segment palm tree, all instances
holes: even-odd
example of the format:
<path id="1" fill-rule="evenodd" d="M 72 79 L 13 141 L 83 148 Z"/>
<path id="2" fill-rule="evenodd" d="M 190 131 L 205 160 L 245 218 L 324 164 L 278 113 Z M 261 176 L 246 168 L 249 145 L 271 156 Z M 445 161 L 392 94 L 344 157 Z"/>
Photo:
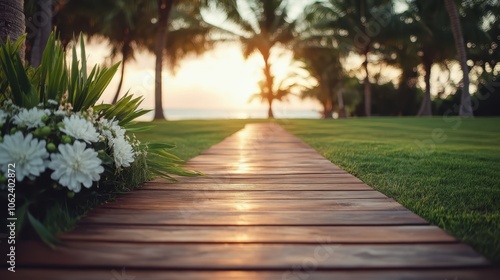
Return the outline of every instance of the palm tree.
<path id="1" fill-rule="evenodd" d="M 473 113 L 471 103 L 471 99 L 469 91 L 469 77 L 465 47 L 464 42 L 460 21 L 456 4 L 453 0 L 445 0 L 446 9 L 448 13 L 453 34 L 455 45 L 457 51 L 462 72 L 463 72 L 463 81 L 461 87 L 462 94 L 461 95 L 461 101 L 459 111 L 459 116 L 473 116 Z"/>
<path id="2" fill-rule="evenodd" d="M 142 29 L 146 26 L 152 27 L 150 19 L 153 17 L 154 7 L 151 7 L 150 1 L 142 0 L 114 0 L 109 2 L 106 15 L 103 15 L 101 27 L 100 34 L 108 39 L 112 47 L 111 56 L 116 57 L 119 53 L 121 57 L 121 71 L 119 83 L 114 97 L 111 103 L 115 104 L 118 100 L 122 86 L 124 77 L 126 63 L 134 59 L 134 53 L 143 46 L 139 42 L 142 35 Z"/>
<path id="3" fill-rule="evenodd" d="M 117 102 L 122 87 L 126 65 L 130 61 L 134 59 L 134 53 L 143 46 L 140 41 L 143 37 L 143 30 L 147 28 L 152 29 L 151 18 L 154 17 L 155 8 L 150 1 L 144 0 L 91 0 L 84 3 L 74 0 L 66 3 L 56 17 L 56 22 L 58 26 L 58 30 L 62 33 L 62 37 L 71 36 L 76 32 L 84 32 L 89 38 L 96 37 L 101 37 L 109 40 L 111 48 L 111 58 L 115 58 L 118 54 L 121 58 L 121 73 L 120 78 L 116 92 L 112 101 L 113 104 Z M 77 21 L 74 25 L 70 23 Z"/>
<path id="4" fill-rule="evenodd" d="M 182 59 L 191 54 L 199 55 L 212 48 L 214 43 L 208 38 L 212 27 L 204 21 L 201 15 L 201 9 L 213 3 L 218 7 L 231 0 L 220 1 L 208 0 L 193 1 L 189 0 L 166 1 L 158 0 L 158 13 L 153 34 L 145 35 L 146 40 L 144 43 L 156 55 L 155 74 L 155 109 L 154 120 L 166 119 L 163 111 L 162 74 L 164 62 L 168 62 L 168 69 L 174 72 Z M 142 33 L 148 33 L 148 30 L 143 30 Z"/>
<path id="5" fill-rule="evenodd" d="M 40 65 L 47 41 L 52 30 L 52 11 L 52 0 L 25 0 L 25 9 L 24 9 L 28 22 L 26 23 L 27 27 L 26 54 L 29 58 L 30 66 L 37 67 Z"/>
<path id="6" fill-rule="evenodd" d="M 168 27 L 170 13 L 175 2 L 178 2 L 175 0 L 157 0 L 157 10 L 158 14 L 156 34 L 156 42 L 154 52 L 156 57 L 155 70 L 155 96 L 154 119 L 157 120 L 166 119 L 163 112 L 162 97 L 162 79 L 163 59 L 163 55 L 166 44 Z"/>
<path id="7" fill-rule="evenodd" d="M 288 13 L 288 0 L 250 0 L 245 2 L 241 1 L 227 1 L 223 6 L 227 16 L 225 23 L 236 28 L 226 28 L 218 27 L 218 29 L 235 38 L 241 43 L 244 57 L 247 58 L 255 52 L 259 53 L 262 57 L 264 65 L 263 69 L 265 85 L 263 85 L 262 92 L 268 104 L 268 118 L 274 118 L 272 107 L 273 102 L 278 95 L 275 91 L 275 79 L 272 69 L 272 63 L 270 59 L 272 51 L 279 45 L 284 46 L 290 43 L 294 40 L 294 34 L 295 22 L 290 19 Z"/>
<path id="8" fill-rule="evenodd" d="M 5 42 L 8 37 L 12 40 L 16 40 L 25 33 L 25 18 L 23 10 L 24 10 L 24 0 L 0 0 L 0 6 L 3 9 L 0 9 L 0 43 Z M 24 44 L 20 51 L 20 56 L 24 61 Z"/>
<path id="9" fill-rule="evenodd" d="M 313 20 L 317 29 L 322 30 L 330 37 L 333 36 L 336 40 L 335 44 L 347 55 L 353 52 L 363 57 L 362 67 L 364 74 L 363 88 L 365 103 L 365 116 L 371 116 L 371 89 L 369 67 L 369 58 L 374 50 L 374 46 L 379 42 L 378 38 L 384 31 L 384 25 L 386 25 L 381 14 L 392 14 L 391 1 L 385 0 L 368 0 L 364 1 L 352 0 L 330 0 L 326 1 L 319 1 L 308 7 L 307 12 Z"/>
<path id="10" fill-rule="evenodd" d="M 297 95 L 301 92 L 309 88 L 309 84 L 307 80 L 306 74 L 302 65 L 300 65 L 295 61 L 289 66 L 288 71 L 285 77 L 280 80 L 273 78 L 274 82 L 273 85 L 274 87 L 272 91 L 267 90 L 267 81 L 265 77 L 259 82 L 259 91 L 250 96 L 249 103 L 255 99 L 260 99 L 261 102 L 267 102 L 271 99 L 277 101 L 287 101 L 288 96 L 293 95 Z M 272 96 L 268 96 L 271 92 Z"/>
<path id="11" fill-rule="evenodd" d="M 317 80 L 318 84 L 303 92 L 302 98 L 313 98 L 318 100 L 323 107 L 323 118 L 327 119 L 332 118 L 335 107 L 337 105 L 339 117 L 343 119 L 346 115 L 343 97 L 343 85 L 345 78 L 345 71 L 340 62 L 340 53 L 338 49 L 327 48 L 323 47 L 303 47 L 295 49 L 295 57 L 305 63 L 305 69 Z"/>
<path id="12" fill-rule="evenodd" d="M 409 22 L 408 32 L 412 41 L 417 47 L 421 62 L 425 72 L 424 77 L 425 86 L 424 97 L 418 112 L 418 116 L 428 116 L 432 115 L 431 104 L 431 85 L 430 81 L 432 66 L 438 63 L 443 63 L 452 58 L 453 52 L 452 38 L 447 28 L 449 24 L 443 2 L 439 1 L 415 0 L 409 3 L 409 9 L 402 16 L 405 22 Z"/>

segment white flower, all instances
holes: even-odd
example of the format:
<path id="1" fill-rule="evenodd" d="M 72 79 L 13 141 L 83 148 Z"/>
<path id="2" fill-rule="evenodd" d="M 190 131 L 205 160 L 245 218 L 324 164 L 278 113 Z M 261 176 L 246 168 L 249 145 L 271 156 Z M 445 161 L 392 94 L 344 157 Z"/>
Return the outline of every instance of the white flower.
<path id="1" fill-rule="evenodd" d="M 0 125 L 5 123 L 6 119 L 9 115 L 8 113 L 0 109 Z"/>
<path id="2" fill-rule="evenodd" d="M 59 116 L 66 116 L 67 114 L 67 112 L 63 110 L 57 109 L 59 110 L 54 111 L 54 115 Z"/>
<path id="3" fill-rule="evenodd" d="M 82 140 L 88 143 L 93 142 L 97 142 L 99 135 L 91 122 L 83 118 L 73 115 L 69 117 L 65 117 L 63 120 L 64 127 L 60 129 L 60 130 L 68 135 L 73 137 L 76 139 Z"/>
<path id="4" fill-rule="evenodd" d="M 116 167 L 129 167 L 132 162 L 133 162 L 135 158 L 135 154 L 131 145 L 122 137 L 118 138 L 113 139 L 113 155 Z"/>
<path id="5" fill-rule="evenodd" d="M 47 110 L 39 109 L 35 107 L 33 108 L 28 110 L 28 109 L 23 108 L 18 114 L 14 116 L 13 121 L 14 124 L 19 125 L 23 125 L 29 128 L 34 128 L 39 127 L 44 125 L 42 118 L 50 114 L 50 110 Z"/>
<path id="6" fill-rule="evenodd" d="M 58 181 L 63 186 L 76 193 L 80 191 L 82 183 L 87 188 L 91 187 L 94 181 L 100 181 L 100 174 L 105 170 L 101 165 L 101 161 L 98 157 L 98 153 L 92 149 L 87 149 L 86 144 L 78 141 L 74 141 L 73 145 L 67 144 L 60 144 L 58 147 L 59 153 L 55 153 L 51 155 L 51 161 L 48 167 L 54 171 L 51 175 L 51 179 Z"/>
<path id="7" fill-rule="evenodd" d="M 47 102 L 48 104 L 53 105 L 58 105 L 60 104 L 56 101 L 52 99 L 48 99 Z"/>
<path id="8" fill-rule="evenodd" d="M 45 140 L 34 139 L 32 134 L 29 134 L 25 137 L 22 132 L 19 131 L 12 135 L 5 135 L 3 142 L 0 143 L 0 164 L 1 168 L 4 173 L 9 169 L 9 164 L 15 164 L 16 179 L 20 181 L 29 176 L 39 176 L 46 168 L 46 159 L 50 156 L 46 149 L 46 144 Z"/>
<path id="9" fill-rule="evenodd" d="M 118 121 L 113 118 L 112 120 L 104 119 L 103 118 L 100 122 L 102 129 L 102 134 L 106 136 L 107 139 L 110 144 L 110 146 L 112 146 L 115 139 L 116 138 L 123 138 L 125 135 L 126 130 L 119 126 Z"/>

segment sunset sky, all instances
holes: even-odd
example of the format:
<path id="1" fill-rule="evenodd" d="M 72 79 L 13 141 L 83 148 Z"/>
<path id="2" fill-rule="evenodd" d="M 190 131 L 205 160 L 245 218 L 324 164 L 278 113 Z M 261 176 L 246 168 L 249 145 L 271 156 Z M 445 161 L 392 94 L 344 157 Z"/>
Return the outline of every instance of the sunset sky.
<path id="1" fill-rule="evenodd" d="M 250 96 L 258 91 L 258 82 L 263 76 L 262 69 L 264 64 L 260 54 L 254 53 L 247 61 L 243 58 L 240 46 L 236 43 L 225 43 L 199 57 L 191 56 L 182 61 L 176 73 L 171 73 L 165 65 L 163 73 L 163 85 L 164 107 L 167 111 L 167 118 L 169 109 L 195 109 L 238 110 L 267 109 L 267 105 L 255 99 L 252 103 L 248 102 Z M 154 104 L 154 71 L 155 55 L 145 52 L 136 52 L 135 60 L 127 63 L 124 83 L 122 89 L 122 94 L 128 90 L 135 95 L 142 95 L 145 99 L 143 108 L 152 109 Z M 292 62 L 292 53 L 276 47 L 271 58 L 273 73 L 278 81 L 286 76 Z M 274 102 L 273 107 L 276 111 L 299 110 L 319 111 L 322 107 L 314 100 L 302 100 L 293 96 L 286 102 Z M 106 60 L 110 52 L 109 46 L 106 41 L 93 40 L 87 44 L 88 65 L 101 64 Z M 442 72 L 436 64 L 431 80 L 440 82 L 433 82 L 431 92 L 436 95 L 447 82 L 448 76 Z M 358 78 L 363 79 L 361 71 L 355 72 L 361 65 L 362 59 L 352 55 L 344 62 L 344 66 L 354 71 Z M 119 79 L 118 73 L 101 99 L 105 102 L 110 102 L 116 90 Z M 385 82 L 390 81 L 397 82 L 399 71 L 385 67 L 382 71 Z M 304 1 L 293 1 L 291 16 L 297 16 L 303 9 Z M 372 74 L 382 70 L 379 66 L 370 64 Z M 452 80 L 460 80 L 454 77 L 456 65 L 451 65 Z M 208 20 L 217 21 L 217 17 L 208 15 Z M 419 83 L 423 89 L 424 81 L 421 75 Z M 401 10 L 405 7 L 395 7 Z"/>
<path id="2" fill-rule="evenodd" d="M 256 53 L 246 60 L 242 57 L 239 45 L 223 45 L 199 57 L 190 57 L 183 61 L 175 75 L 165 68 L 163 72 L 165 108 L 198 109 L 223 109 L 266 108 L 265 104 L 255 101 L 248 103 L 248 98 L 259 90 L 257 84 L 262 75 L 262 60 Z M 154 100 L 154 69 L 155 57 L 148 53 L 144 52 L 138 54 L 135 61 L 129 62 L 126 66 L 126 71 L 123 89 L 130 89 L 131 93 L 145 96 L 145 108 L 152 108 Z M 102 63 L 108 53 L 106 43 L 90 43 L 88 47 L 88 53 L 89 65 Z M 291 54 L 287 53 L 281 56 L 275 55 L 274 59 L 273 70 L 278 79 L 285 76 L 291 61 Z M 281 104 L 276 103 L 276 108 L 284 106 L 291 109 L 320 109 L 314 101 L 302 101 L 292 98 L 289 102 Z M 104 102 L 110 102 L 118 84 L 118 76 L 117 74 L 103 98 Z"/>

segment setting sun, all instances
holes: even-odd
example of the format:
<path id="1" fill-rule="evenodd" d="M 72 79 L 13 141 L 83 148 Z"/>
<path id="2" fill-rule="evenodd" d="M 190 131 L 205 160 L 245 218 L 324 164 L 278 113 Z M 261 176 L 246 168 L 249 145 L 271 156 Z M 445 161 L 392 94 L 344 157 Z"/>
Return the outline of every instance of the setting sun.
<path id="1" fill-rule="evenodd" d="M 167 112 L 171 109 L 192 109 L 241 110 L 241 118 L 252 117 L 246 110 L 262 110 L 266 108 L 266 104 L 261 104 L 259 100 L 249 101 L 251 95 L 259 91 L 258 83 L 262 78 L 263 60 L 257 55 L 252 55 L 245 61 L 238 45 L 221 45 L 199 57 L 191 57 L 182 62 L 175 72 L 164 71 L 163 76 L 164 98 L 164 106 Z M 150 65 L 154 65 L 154 56 L 148 53 L 141 52 L 136 55 L 136 59 L 128 63 L 123 84 L 123 90 L 129 90 L 132 94 L 144 97 L 143 107 L 149 109 L 153 108 L 154 102 L 154 71 Z M 293 96 L 286 102 L 276 102 L 273 107 L 279 112 L 284 112 L 291 109 L 310 110 L 312 115 L 320 108 L 314 101 L 302 100 Z M 282 50 L 273 54 L 272 59 L 274 63 L 272 70 L 277 80 L 285 78 L 289 71 L 289 67 L 292 62 L 291 53 Z M 97 42 L 93 39 L 89 45 L 88 57 L 90 64 L 102 62 L 106 58 L 109 51 L 105 42 Z M 108 102 L 113 98 L 119 77 L 115 77 L 103 96 L 102 100 Z"/>

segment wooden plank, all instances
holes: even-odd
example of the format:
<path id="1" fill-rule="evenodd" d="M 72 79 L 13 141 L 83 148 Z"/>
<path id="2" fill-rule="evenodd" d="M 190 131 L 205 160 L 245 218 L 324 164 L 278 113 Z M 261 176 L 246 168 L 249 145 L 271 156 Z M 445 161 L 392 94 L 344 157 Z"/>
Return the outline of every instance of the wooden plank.
<path id="1" fill-rule="evenodd" d="M 110 242 L 173 243 L 261 243 L 281 244 L 288 243 L 317 244 L 321 241 L 327 240 L 329 244 L 344 244 L 411 243 L 445 243 L 456 242 L 456 239 L 435 226 L 308 226 L 165 226 L 97 225 L 84 225 L 78 227 L 74 230 L 61 236 L 63 240 Z"/>
<path id="2" fill-rule="evenodd" d="M 402 205 L 391 199 L 346 199 L 338 200 L 334 199 L 326 200 L 239 200 L 209 200 L 205 199 L 197 200 L 187 200 L 181 201 L 177 199 L 149 200 L 142 200 L 139 198 L 120 198 L 114 203 L 108 203 L 101 206 L 105 208 L 148 210 L 162 210 L 179 211 L 179 209 L 191 209 L 195 203 L 197 211 L 211 211 L 216 212 L 235 211 L 239 212 L 260 211 L 292 211 L 296 210 L 305 211 L 333 211 L 344 210 L 357 211 L 361 210 L 366 211 L 379 211 L 383 210 L 388 211 L 407 210 Z"/>
<path id="3" fill-rule="evenodd" d="M 115 209 L 99 207 L 88 214 L 80 223 L 121 224 L 152 225 L 271 225 L 307 225 L 311 226 L 320 225 L 397 225 L 416 225 L 429 224 L 424 219 L 409 211 L 306 211 L 302 212 L 298 211 L 268 212 L 214 212 L 202 211 L 196 208 L 196 203 L 183 205 L 187 208 L 179 208 L 177 212 L 173 211 L 145 210 L 140 211 L 128 209 Z"/>
<path id="4" fill-rule="evenodd" d="M 290 158 L 284 157 L 280 158 L 272 157 L 274 158 L 269 158 L 264 155 L 257 157 L 241 157 L 237 156 L 229 158 L 220 156 L 221 157 L 210 156 L 212 157 L 196 157 L 188 161 L 188 163 L 203 163 L 207 164 L 214 163 L 227 162 L 231 161 L 233 163 L 245 163 L 262 164 L 263 161 L 267 162 L 267 164 L 286 165 L 291 162 Z M 303 157 L 298 162 L 305 164 L 314 164 L 318 165 L 325 164 L 331 164 L 331 162 L 324 158 L 316 157 L 312 158 L 308 157 Z"/>
<path id="5" fill-rule="evenodd" d="M 304 179 L 308 179 L 308 181 L 312 183 L 319 179 L 332 179 L 332 180 L 348 178 L 349 179 L 358 179 L 350 174 L 344 171 L 344 172 L 329 173 L 323 174 L 311 174 L 314 176 L 306 176 L 303 174 L 299 174 L 295 173 L 291 174 L 221 174 L 210 176 L 212 175 L 205 174 L 205 176 L 193 178 L 177 177 L 175 178 L 182 179 L 188 179 L 196 181 L 210 180 L 229 179 L 253 179 L 251 180 L 260 179 L 267 179 L 272 180 L 276 179 L 290 181 L 288 180 Z"/>
<path id="6" fill-rule="evenodd" d="M 253 184 L 249 183 L 245 184 L 233 184 L 221 182 L 213 184 L 180 183 L 165 182 L 164 180 L 157 180 L 145 183 L 139 190 L 197 190 L 201 191 L 210 190 L 214 190 L 227 191 L 231 190 L 238 191 L 271 191 L 275 190 L 284 191 L 351 191 L 374 190 L 371 187 L 363 183 L 347 183 L 325 184 L 282 184 L 278 183 L 274 184 Z"/>
<path id="7" fill-rule="evenodd" d="M 359 183 L 363 182 L 359 179 L 350 175 L 349 177 L 331 178 L 310 178 L 306 177 L 290 178 L 221 178 L 223 177 L 217 178 L 200 177 L 198 178 L 182 178 L 176 177 L 180 183 L 188 183 L 207 184 L 228 183 L 227 180 L 234 184 L 275 184 L 273 183 L 281 184 L 285 183 L 290 184 L 324 184 Z"/>
<path id="8" fill-rule="evenodd" d="M 200 171 L 209 176 L 219 175 L 248 174 L 255 175 L 253 174 L 270 175 L 283 175 L 300 174 L 304 175 L 325 174 L 350 174 L 345 171 L 333 169 L 324 169 L 290 168 L 257 168 L 251 167 L 244 165 L 239 165 L 227 168 L 205 167 L 189 166 L 185 166 L 186 168 Z"/>
<path id="9" fill-rule="evenodd" d="M 218 161 L 220 162 L 201 163 L 203 162 L 197 163 L 188 161 L 186 166 L 196 166 L 204 168 L 208 168 L 212 167 L 216 168 L 227 167 L 232 167 L 239 166 L 243 164 L 248 167 L 260 167 L 270 169 L 278 168 L 279 169 L 287 168 L 308 169 L 306 168 L 313 169 L 328 169 L 339 170 L 340 168 L 332 163 L 322 164 L 319 165 L 315 162 L 296 162 L 290 161 L 286 164 L 278 165 L 273 162 L 258 162 L 246 163 L 237 161 L 235 162 L 231 162 L 223 161 L 225 162 Z"/>
<path id="10" fill-rule="evenodd" d="M 121 266 L 101 270 L 93 269 L 58 270 L 54 269 L 29 269 L 21 268 L 15 273 L 10 273 L 8 278 L 1 279 L 24 280 L 28 279 L 47 280 L 87 280 L 91 279 L 96 280 L 130 280 L 134 279 L 139 280 L 213 280 L 217 279 L 226 280 L 300 280 L 304 279 L 315 280 L 368 280 L 398 280 L 402 279 L 411 280 L 479 280 L 497 280 L 500 273 L 500 269 L 490 269 L 480 268 L 470 269 L 466 268 L 444 269 L 429 269 L 423 270 L 419 269 L 389 270 L 364 270 L 322 271 L 311 268 L 306 263 L 299 265 L 297 269 L 290 268 L 283 271 L 187 271 L 177 270 L 173 271 L 155 270 L 135 270 Z"/>
<path id="11" fill-rule="evenodd" d="M 323 174 L 350 174 L 344 171 L 320 170 L 309 170 L 305 169 L 298 171 L 293 170 L 288 168 L 278 169 L 255 169 L 244 166 L 236 167 L 232 169 L 223 169 L 225 170 L 210 168 L 203 168 L 186 166 L 186 168 L 199 171 L 209 177 L 216 177 L 220 176 L 225 177 L 229 177 L 235 175 L 257 175 L 261 176 L 274 175 L 292 175 L 313 176 Z"/>
<path id="12" fill-rule="evenodd" d="M 312 154 L 308 153 L 306 154 L 296 154 L 292 155 L 284 154 L 275 154 L 271 155 L 261 154 L 255 154 L 241 155 L 237 154 L 229 155 L 201 155 L 189 161 L 192 162 L 217 161 L 224 160 L 230 160 L 234 162 L 262 161 L 285 162 L 290 162 L 291 157 L 295 160 L 303 160 L 306 162 L 325 162 L 325 163 L 329 162 L 328 160 L 318 154 Z"/>
<path id="13" fill-rule="evenodd" d="M 379 192 L 373 190 L 371 191 L 231 191 L 209 190 L 204 191 L 192 190 L 185 190 L 181 191 L 177 190 L 148 190 L 142 189 L 131 194 L 127 194 L 120 197 L 122 199 L 156 200 L 172 199 L 185 200 L 201 199 L 246 200 L 261 200 L 272 199 L 276 200 L 305 199 L 315 199 L 319 200 L 330 199 L 367 199 L 386 198 L 388 197 Z"/>
<path id="14" fill-rule="evenodd" d="M 190 164 L 185 166 L 186 168 L 200 171 L 208 176 L 219 175 L 245 174 L 254 175 L 260 174 L 261 175 L 288 175 L 305 176 L 304 174 L 310 175 L 319 174 L 350 174 L 347 172 L 338 168 L 328 167 L 324 168 L 312 167 L 294 167 L 290 166 L 274 167 L 251 166 L 243 163 L 244 164 L 237 164 L 229 166 L 213 166 Z"/>
<path id="15" fill-rule="evenodd" d="M 19 279 L 122 279 L 121 268 L 126 267 L 132 277 L 139 279 L 397 279 L 405 278 L 412 279 L 487 279 L 499 275 L 490 269 L 482 269 L 490 263 L 467 246 L 459 243 L 452 237 L 368 186 L 361 181 L 333 164 L 276 124 L 247 125 L 249 126 L 188 162 L 187 166 L 204 172 L 210 176 L 199 178 L 183 178 L 177 183 L 166 183 L 163 179 L 147 183 L 142 189 L 96 209 L 81 221 L 76 230 L 61 236 L 65 244 L 53 251 L 39 242 L 27 241 L 19 242 L 16 253 L 18 267 L 24 272 Z"/>
<path id="16" fill-rule="evenodd" d="M 27 241 L 18 245 L 18 253 L 15 260 L 24 265 L 37 265 L 67 267 L 121 267 L 126 263 L 128 268 L 161 269 L 188 269 L 203 270 L 207 269 L 244 270 L 252 269 L 259 270 L 277 269 L 286 270 L 303 263 L 314 263 L 316 269 L 415 268 L 442 268 L 475 267 L 488 265 L 488 261 L 479 255 L 469 247 L 461 244 L 421 244 L 417 246 L 404 244 L 378 245 L 353 245 L 345 244 L 341 245 L 321 244 L 312 245 L 278 244 L 234 244 L 222 246 L 218 244 L 155 244 L 133 243 L 72 242 L 66 242 L 64 247 L 59 247 L 53 250 L 38 242 Z"/>

